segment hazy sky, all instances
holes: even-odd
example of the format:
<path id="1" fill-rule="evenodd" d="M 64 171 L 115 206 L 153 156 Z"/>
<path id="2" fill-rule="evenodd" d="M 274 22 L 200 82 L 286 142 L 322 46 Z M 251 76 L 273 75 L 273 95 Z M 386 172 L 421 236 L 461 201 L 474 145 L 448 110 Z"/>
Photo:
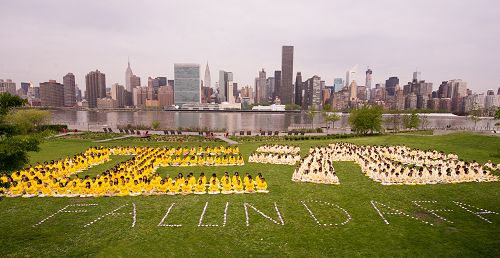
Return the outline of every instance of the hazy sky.
<path id="1" fill-rule="evenodd" d="M 363 1 L 359 0 L 327 1 L 306 0 L 302 1 L 280 0 L 204 1 L 182 0 L 174 1 L 74 0 L 0 0 L 0 78 L 11 78 L 17 82 L 28 81 L 35 83 L 55 79 L 62 82 L 62 77 L 68 72 L 74 72 L 80 88 L 85 88 L 84 77 L 89 71 L 97 69 L 105 73 L 108 87 L 115 82 L 124 84 L 128 56 L 135 74 L 141 77 L 143 86 L 147 84 L 147 77 L 166 76 L 173 80 L 173 63 L 201 63 L 203 77 L 205 64 L 209 61 L 213 85 L 218 79 L 218 70 L 232 71 L 239 85 L 253 85 L 260 69 L 264 68 L 270 76 L 281 69 L 281 45 L 295 45 L 294 72 L 301 71 L 304 79 L 317 74 L 331 86 L 335 77 L 345 77 L 346 70 L 358 64 L 357 83 L 364 85 L 364 72 L 369 65 L 373 72 L 374 82 L 383 82 L 390 76 L 398 76 L 403 84 L 408 81 L 417 66 L 423 79 L 434 83 L 434 90 L 442 80 L 460 78 L 468 82 L 471 89 L 482 92 L 488 89 L 497 89 L 500 85 L 500 1 L 474 0 Z"/>

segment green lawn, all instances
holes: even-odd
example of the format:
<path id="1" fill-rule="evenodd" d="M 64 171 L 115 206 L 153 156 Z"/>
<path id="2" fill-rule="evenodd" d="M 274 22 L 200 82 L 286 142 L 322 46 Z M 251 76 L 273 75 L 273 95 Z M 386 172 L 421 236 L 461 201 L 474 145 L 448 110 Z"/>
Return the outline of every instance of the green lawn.
<path id="1" fill-rule="evenodd" d="M 382 186 L 361 174 L 360 168 L 352 162 L 334 162 L 341 184 L 336 186 L 291 182 L 294 166 L 247 163 L 241 167 L 160 168 L 161 175 L 193 172 L 196 176 L 201 172 L 208 174 L 215 172 L 220 176 L 224 171 L 256 174 L 261 171 L 269 183 L 270 194 L 239 195 L 169 196 L 95 198 L 5 198 L 0 201 L 1 221 L 0 219 L 0 256 L 42 256 L 47 257 L 62 256 L 149 257 L 185 257 L 198 256 L 215 257 L 238 256 L 269 257 L 273 256 L 332 257 L 374 256 L 409 257 L 457 257 L 500 257 L 500 214 L 480 214 L 488 222 L 458 206 L 453 201 L 500 213 L 500 183 L 473 183 L 419 186 Z M 456 153 L 465 160 L 500 162 L 500 137 L 465 134 L 452 134 L 440 136 L 422 136 L 408 135 L 378 136 L 347 139 L 346 141 L 361 144 L 402 144 L 419 149 L 434 149 Z M 97 144 L 80 140 L 51 140 L 42 144 L 41 152 L 31 154 L 32 163 L 57 159 L 83 151 L 93 145 L 111 146 L 118 145 L 165 146 L 165 143 L 132 142 L 124 140 Z M 319 201 L 337 205 L 346 210 L 353 217 L 346 225 L 319 226 L 300 201 Z M 313 202 L 305 203 L 321 223 L 339 224 L 347 219 L 346 214 L 334 206 Z M 381 212 L 395 212 L 385 209 L 381 204 L 403 211 L 410 216 L 384 215 L 389 224 L 385 224 L 370 202 L 377 201 Z M 247 227 L 244 203 L 248 203 L 279 223 L 274 203 L 276 203 L 285 225 L 275 224 L 248 207 L 249 223 Z M 310 146 L 325 145 L 334 140 L 322 141 L 293 141 L 287 143 L 301 146 L 301 155 L 306 155 Z M 454 211 L 435 211 L 450 222 L 445 222 L 415 205 L 412 201 L 437 201 L 437 203 L 421 203 L 428 209 L 445 209 Z M 38 223 L 69 204 L 97 204 L 97 206 L 81 207 L 68 207 L 66 211 L 86 209 L 85 213 L 60 212 L 34 227 Z M 127 157 L 112 156 L 113 161 L 93 168 L 85 173 L 91 175 L 104 170 Z M 238 146 L 246 159 L 261 143 L 245 143 Z M 206 202 L 208 203 L 203 222 L 207 224 L 218 224 L 220 227 L 197 227 Z M 175 203 L 163 224 L 182 224 L 181 227 L 158 226 L 168 208 Z M 222 227 L 225 204 L 229 202 L 226 227 Z M 183 146 L 214 145 L 221 143 L 182 143 Z M 114 214 L 104 215 L 128 203 Z M 136 224 L 132 227 L 135 206 Z M 177 146 L 168 142 L 166 146 Z M 432 226 L 421 221 L 428 221 Z"/>

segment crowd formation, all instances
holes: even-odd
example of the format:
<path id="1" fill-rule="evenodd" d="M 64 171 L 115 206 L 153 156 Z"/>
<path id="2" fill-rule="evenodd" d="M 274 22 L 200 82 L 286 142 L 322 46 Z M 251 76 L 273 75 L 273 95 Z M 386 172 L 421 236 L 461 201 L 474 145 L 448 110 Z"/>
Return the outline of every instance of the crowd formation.
<path id="1" fill-rule="evenodd" d="M 335 172 L 332 162 L 333 159 L 330 152 L 325 148 L 316 147 L 310 149 L 310 154 L 302 159 L 300 163 L 295 170 L 292 176 L 292 181 L 299 182 L 307 182 L 327 184 L 339 184 L 339 180 Z"/>
<path id="2" fill-rule="evenodd" d="M 209 158 L 221 159 L 220 165 L 236 163 L 239 158 L 232 159 L 226 155 L 239 153 L 237 148 L 216 147 L 212 148 L 171 148 L 127 147 L 97 148 L 93 147 L 82 153 L 60 160 L 35 165 L 9 175 L 5 174 L 1 176 L 0 180 L 10 183 L 10 187 L 6 189 L 0 189 L 1 194 L 11 197 L 21 196 L 26 197 L 41 196 L 73 197 L 108 196 L 128 196 L 158 194 L 185 194 L 194 193 L 198 194 L 207 193 L 213 194 L 220 193 L 238 193 L 267 192 L 267 183 L 260 173 L 254 180 L 248 173 L 242 181 L 237 171 L 231 178 L 227 172 L 219 181 L 215 174 L 207 180 L 203 172 L 197 180 L 192 173 L 185 177 L 181 174 L 174 178 L 162 178 L 154 171 L 161 166 L 177 165 L 171 157 L 181 155 L 193 157 L 199 157 L 204 154 Z M 78 177 L 78 173 L 110 160 L 110 155 L 134 155 L 128 160 L 120 163 L 99 175 L 91 178 L 90 176 Z"/>
<path id="3" fill-rule="evenodd" d="M 285 154 L 291 154 L 296 155 L 300 153 L 300 147 L 296 146 L 286 145 L 270 145 L 266 144 L 266 145 L 259 146 L 256 151 L 257 152 L 262 153 L 266 153 Z"/>
<path id="4" fill-rule="evenodd" d="M 282 145 L 265 145 L 258 147 L 256 151 L 249 156 L 248 162 L 261 163 L 274 164 L 295 165 L 300 159 L 300 148 L 296 146 Z"/>
<path id="5" fill-rule="evenodd" d="M 300 174 L 306 174 L 323 167 L 323 171 L 331 167 L 331 161 L 354 161 L 360 165 L 363 173 L 372 179 L 385 185 L 400 184 L 412 185 L 421 184 L 455 183 L 468 182 L 483 182 L 498 181 L 498 177 L 493 175 L 491 171 L 500 170 L 500 165 L 494 164 L 490 161 L 482 165 L 476 161 L 468 162 L 462 160 L 455 154 L 447 154 L 435 150 L 429 151 L 425 151 L 417 149 L 412 149 L 405 146 L 359 146 L 348 143 L 331 144 L 325 148 L 314 148 L 310 150 L 313 162 L 303 162 L 296 171 L 293 178 L 300 178 Z"/>

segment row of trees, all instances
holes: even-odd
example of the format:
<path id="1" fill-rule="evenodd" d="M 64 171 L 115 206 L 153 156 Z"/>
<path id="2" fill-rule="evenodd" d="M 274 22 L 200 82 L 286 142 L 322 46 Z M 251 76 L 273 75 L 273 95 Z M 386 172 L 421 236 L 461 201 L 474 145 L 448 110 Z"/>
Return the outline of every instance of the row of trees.
<path id="1" fill-rule="evenodd" d="M 38 129 L 50 121 L 51 113 L 48 111 L 32 109 L 16 109 L 26 104 L 26 100 L 14 95 L 7 93 L 2 93 L 0 96 L 0 173 L 6 173 L 23 168 L 28 163 L 29 159 L 28 152 L 39 150 L 40 139 L 46 134 Z"/>

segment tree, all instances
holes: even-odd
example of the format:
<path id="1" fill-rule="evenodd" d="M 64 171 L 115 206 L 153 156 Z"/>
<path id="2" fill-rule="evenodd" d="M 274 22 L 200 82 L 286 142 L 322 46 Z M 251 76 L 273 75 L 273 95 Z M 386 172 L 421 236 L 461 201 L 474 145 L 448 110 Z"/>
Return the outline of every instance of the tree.
<path id="1" fill-rule="evenodd" d="M 379 106 L 365 106 L 360 108 L 352 110 L 349 117 L 349 122 L 351 126 L 351 130 L 359 134 L 366 134 L 376 132 L 382 132 L 382 108 Z"/>
<path id="2" fill-rule="evenodd" d="M 500 107 L 498 107 L 495 113 L 495 119 L 500 119 Z"/>
<path id="3" fill-rule="evenodd" d="M 412 113 L 408 115 L 408 114 L 403 117 L 403 121 L 405 128 L 412 129 L 417 129 L 420 123 L 420 119 L 418 115 L 414 110 Z"/>
<path id="4" fill-rule="evenodd" d="M 285 106 L 285 110 L 301 110 L 302 107 L 300 105 L 294 104 L 286 104 Z"/>
<path id="5" fill-rule="evenodd" d="M 340 116 L 334 113 L 325 113 L 324 116 L 324 120 L 328 123 L 332 123 L 332 128 L 335 128 L 334 125 L 335 122 L 340 120 L 341 118 Z"/>
<path id="6" fill-rule="evenodd" d="M 422 114 L 420 117 L 420 121 L 421 129 L 426 129 L 430 122 L 427 114 Z"/>
<path id="7" fill-rule="evenodd" d="M 19 107 L 25 104 L 25 100 L 13 95 L 6 93 L 0 94 L 0 173 L 8 173 L 22 168 L 29 162 L 28 155 L 29 151 L 39 151 L 39 138 L 36 134 L 24 135 L 19 135 L 20 130 L 10 121 L 6 120 L 7 116 L 6 114 L 10 112 L 13 108 Z M 0 182 L 0 187 L 6 187 L 9 185 Z"/>
<path id="8" fill-rule="evenodd" d="M 469 114 L 468 119 L 474 122 L 474 130 L 476 130 L 477 122 L 479 122 L 481 119 L 482 112 L 480 108 L 476 103 L 469 112 Z"/>
<path id="9" fill-rule="evenodd" d="M 392 114 L 386 119 L 386 123 L 392 126 L 392 130 L 395 132 L 398 132 L 400 128 L 402 119 L 401 114 L 402 113 L 398 110 Z"/>
<path id="10" fill-rule="evenodd" d="M 314 118 L 316 110 L 316 109 L 313 104 L 308 110 L 306 114 L 310 118 L 313 129 L 314 127 Z"/>
<path id="11" fill-rule="evenodd" d="M 0 116 L 3 116 L 7 114 L 11 108 L 18 107 L 20 107 L 27 103 L 27 101 L 17 96 L 13 95 L 9 93 L 3 93 L 1 94 L 0 95 Z"/>
<path id="12" fill-rule="evenodd" d="M 13 110 L 8 113 L 5 118 L 6 121 L 17 129 L 19 134 L 25 134 L 35 132 L 37 127 L 43 125 L 47 124 L 51 119 L 52 114 L 48 111 L 44 110 L 32 109 L 25 109 L 23 110 Z"/>
<path id="13" fill-rule="evenodd" d="M 158 120 L 154 120 L 152 123 L 151 127 L 153 128 L 151 129 L 157 130 L 160 126 L 160 122 Z"/>

